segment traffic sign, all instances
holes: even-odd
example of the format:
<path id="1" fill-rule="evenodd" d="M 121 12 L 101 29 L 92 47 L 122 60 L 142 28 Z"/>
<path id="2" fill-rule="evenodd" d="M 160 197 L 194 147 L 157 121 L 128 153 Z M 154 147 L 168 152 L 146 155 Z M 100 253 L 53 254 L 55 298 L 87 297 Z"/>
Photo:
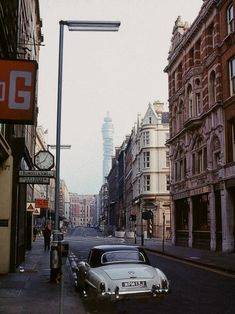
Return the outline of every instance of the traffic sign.
<path id="1" fill-rule="evenodd" d="M 26 209 L 28 211 L 33 212 L 35 209 L 35 202 L 27 202 Z"/>
<path id="2" fill-rule="evenodd" d="M 40 215 L 40 208 L 35 208 L 34 212 L 33 210 L 33 215 Z"/>
<path id="3" fill-rule="evenodd" d="M 41 177 L 54 178 L 55 176 L 55 171 L 51 170 L 49 171 L 33 170 L 22 170 L 20 171 L 19 172 L 19 176 L 22 177 Z"/>
<path id="4" fill-rule="evenodd" d="M 46 177 L 19 177 L 19 183 L 30 184 L 49 184 L 50 182 L 50 178 Z"/>

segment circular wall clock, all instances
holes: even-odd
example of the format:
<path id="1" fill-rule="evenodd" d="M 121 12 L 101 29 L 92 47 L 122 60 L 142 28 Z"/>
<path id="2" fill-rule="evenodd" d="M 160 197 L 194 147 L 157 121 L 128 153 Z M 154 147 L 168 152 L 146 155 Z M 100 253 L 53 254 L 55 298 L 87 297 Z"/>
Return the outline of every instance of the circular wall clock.
<path id="1" fill-rule="evenodd" d="M 35 155 L 34 160 L 35 167 L 39 169 L 40 170 L 51 170 L 54 166 L 54 156 L 48 151 L 43 151 L 41 150 Z"/>

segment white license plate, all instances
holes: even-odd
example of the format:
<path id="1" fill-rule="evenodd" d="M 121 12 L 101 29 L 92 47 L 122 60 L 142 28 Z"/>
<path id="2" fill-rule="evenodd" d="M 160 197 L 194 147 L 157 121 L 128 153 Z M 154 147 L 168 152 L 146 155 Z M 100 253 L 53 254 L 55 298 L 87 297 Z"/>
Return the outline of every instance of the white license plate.
<path id="1" fill-rule="evenodd" d="M 122 282 L 122 287 L 146 287 L 146 281 L 130 281 L 128 282 Z"/>

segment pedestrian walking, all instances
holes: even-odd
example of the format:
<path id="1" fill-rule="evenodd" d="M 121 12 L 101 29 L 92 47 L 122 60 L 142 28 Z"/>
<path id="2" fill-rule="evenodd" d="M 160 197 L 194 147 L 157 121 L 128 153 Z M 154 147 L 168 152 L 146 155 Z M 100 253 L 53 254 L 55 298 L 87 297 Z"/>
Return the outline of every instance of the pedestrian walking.
<path id="1" fill-rule="evenodd" d="M 50 243 L 51 235 L 51 231 L 48 227 L 47 225 L 46 225 L 43 231 L 44 241 L 44 250 L 47 251 L 45 250 L 50 250 Z"/>
<path id="2" fill-rule="evenodd" d="M 35 242 L 38 231 L 35 225 L 33 228 L 33 242 Z"/>

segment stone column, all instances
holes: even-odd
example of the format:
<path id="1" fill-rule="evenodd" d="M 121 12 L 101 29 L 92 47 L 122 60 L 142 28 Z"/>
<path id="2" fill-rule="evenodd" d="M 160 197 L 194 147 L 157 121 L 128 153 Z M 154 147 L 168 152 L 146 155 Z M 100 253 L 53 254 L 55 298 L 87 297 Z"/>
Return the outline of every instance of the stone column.
<path id="1" fill-rule="evenodd" d="M 213 186 L 211 186 L 211 191 L 208 196 L 210 212 L 210 249 L 211 251 L 215 251 L 216 249 L 216 222 L 215 205 L 215 195 Z"/>
<path id="2" fill-rule="evenodd" d="M 234 248 L 234 237 L 233 233 L 234 227 L 234 215 L 231 195 L 228 190 L 224 187 L 224 188 L 221 192 L 221 201 L 222 229 L 222 251 L 225 252 L 232 252 Z"/>
<path id="3" fill-rule="evenodd" d="M 176 220 L 175 215 L 175 203 L 172 199 L 171 204 L 171 236 L 172 244 L 175 245 L 175 240 L 176 242 L 175 235 L 175 218 Z"/>
<path id="4" fill-rule="evenodd" d="M 191 196 L 190 198 L 187 198 L 188 203 L 189 205 L 188 220 L 189 236 L 188 242 L 188 246 L 191 247 L 193 246 L 193 204 Z"/>

